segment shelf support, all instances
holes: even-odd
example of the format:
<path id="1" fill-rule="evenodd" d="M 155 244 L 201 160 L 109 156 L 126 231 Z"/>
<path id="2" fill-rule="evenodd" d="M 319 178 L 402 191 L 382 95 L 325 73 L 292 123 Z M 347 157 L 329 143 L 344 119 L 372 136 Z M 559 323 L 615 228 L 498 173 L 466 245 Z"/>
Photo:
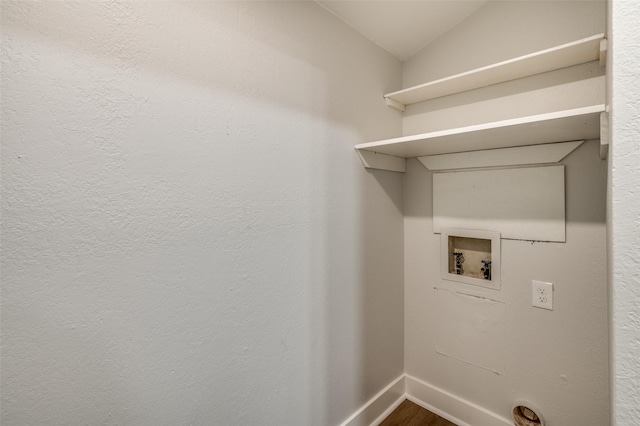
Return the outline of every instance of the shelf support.
<path id="1" fill-rule="evenodd" d="M 405 160 L 404 158 L 383 154 L 372 151 L 368 151 L 356 149 L 356 150 L 362 163 L 365 168 L 398 172 L 406 172 Z"/>
<path id="2" fill-rule="evenodd" d="M 608 39 L 604 38 L 600 40 L 599 53 L 599 65 L 602 67 L 606 66 L 607 52 L 607 40 Z"/>
<path id="3" fill-rule="evenodd" d="M 388 97 L 385 97 L 385 101 L 387 105 L 397 109 L 403 112 L 406 110 L 406 105 L 400 102 L 394 100 Z"/>
<path id="4" fill-rule="evenodd" d="M 609 149 L 609 121 L 608 114 L 606 111 L 600 113 L 600 159 L 604 161 L 607 157 Z"/>

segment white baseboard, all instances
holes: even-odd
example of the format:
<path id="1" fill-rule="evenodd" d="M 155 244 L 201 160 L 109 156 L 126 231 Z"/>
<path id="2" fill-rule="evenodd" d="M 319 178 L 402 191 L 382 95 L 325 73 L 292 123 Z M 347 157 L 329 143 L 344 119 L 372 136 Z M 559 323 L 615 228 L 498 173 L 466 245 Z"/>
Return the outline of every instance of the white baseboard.
<path id="1" fill-rule="evenodd" d="M 365 404 L 340 426 L 364 426 L 377 425 L 383 420 L 398 406 L 405 400 L 405 376 L 401 375 L 382 390 Z"/>
<path id="2" fill-rule="evenodd" d="M 407 394 L 403 394 L 375 420 L 369 425 L 371 426 L 378 426 L 403 402 L 407 399 Z"/>
<path id="3" fill-rule="evenodd" d="M 513 421 L 500 416 L 488 410 L 473 403 L 427 383 L 411 376 L 405 375 L 406 400 L 407 399 L 440 416 L 454 423 L 459 426 L 514 426 Z"/>
<path id="4" fill-rule="evenodd" d="M 387 417 L 406 399 L 460 426 L 514 426 L 513 422 L 471 402 L 409 375 L 403 374 L 387 386 L 345 421 L 340 426 L 377 426 Z"/>

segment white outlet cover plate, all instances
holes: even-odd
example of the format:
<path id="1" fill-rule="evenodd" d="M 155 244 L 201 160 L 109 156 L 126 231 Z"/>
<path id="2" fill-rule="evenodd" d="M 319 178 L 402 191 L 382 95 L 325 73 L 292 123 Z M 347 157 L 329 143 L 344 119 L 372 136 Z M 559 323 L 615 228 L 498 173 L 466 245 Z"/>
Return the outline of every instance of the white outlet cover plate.
<path id="1" fill-rule="evenodd" d="M 551 283 L 533 280 L 532 283 L 532 306 L 550 310 L 553 310 L 553 284 Z"/>

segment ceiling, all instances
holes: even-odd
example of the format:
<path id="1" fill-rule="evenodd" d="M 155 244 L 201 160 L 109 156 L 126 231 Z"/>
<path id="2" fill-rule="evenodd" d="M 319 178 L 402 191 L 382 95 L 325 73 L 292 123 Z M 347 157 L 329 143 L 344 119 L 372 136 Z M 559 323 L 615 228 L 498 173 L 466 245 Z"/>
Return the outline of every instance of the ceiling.
<path id="1" fill-rule="evenodd" d="M 472 1 L 454 0 L 385 0 L 381 1 L 373 0 L 316 0 L 317 3 L 340 18 L 353 28 L 401 60 L 405 60 L 424 48 L 428 44 L 475 12 L 484 5 L 487 1 L 476 0 Z"/>

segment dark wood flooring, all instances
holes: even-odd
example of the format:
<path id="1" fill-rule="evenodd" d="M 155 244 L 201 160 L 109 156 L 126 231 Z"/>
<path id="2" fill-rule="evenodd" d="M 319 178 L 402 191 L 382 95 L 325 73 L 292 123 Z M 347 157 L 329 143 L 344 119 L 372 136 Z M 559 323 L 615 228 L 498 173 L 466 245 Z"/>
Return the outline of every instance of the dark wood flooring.
<path id="1" fill-rule="evenodd" d="M 405 400 L 379 425 L 382 426 L 456 426 L 455 424 L 425 409 L 410 401 Z"/>

